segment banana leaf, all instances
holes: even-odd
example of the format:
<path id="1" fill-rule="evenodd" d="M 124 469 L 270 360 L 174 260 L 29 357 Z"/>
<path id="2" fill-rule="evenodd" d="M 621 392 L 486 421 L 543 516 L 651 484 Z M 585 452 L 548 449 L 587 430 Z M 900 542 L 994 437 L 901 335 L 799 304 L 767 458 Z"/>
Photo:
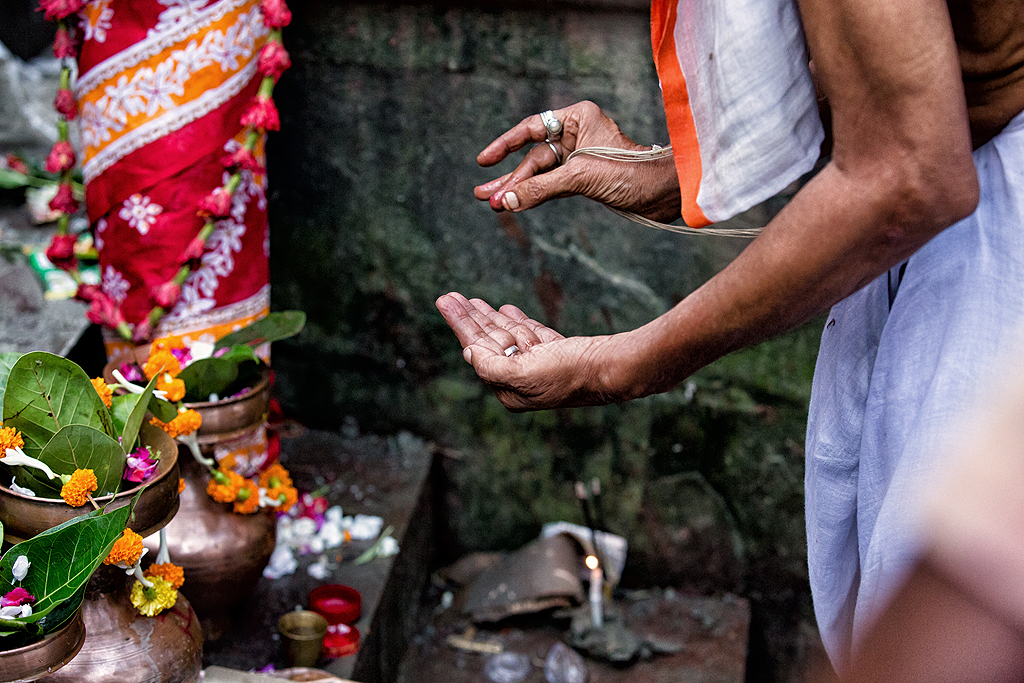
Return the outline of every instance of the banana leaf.
<path id="1" fill-rule="evenodd" d="M 62 427 L 73 424 L 84 424 L 98 429 L 113 439 L 117 437 L 112 416 L 83 370 L 75 363 L 59 356 L 44 352 L 30 352 L 20 357 L 10 369 L 3 398 L 2 421 L 5 427 L 14 427 L 20 431 L 25 442 L 24 452 L 31 457 L 37 457 L 43 448 Z"/>

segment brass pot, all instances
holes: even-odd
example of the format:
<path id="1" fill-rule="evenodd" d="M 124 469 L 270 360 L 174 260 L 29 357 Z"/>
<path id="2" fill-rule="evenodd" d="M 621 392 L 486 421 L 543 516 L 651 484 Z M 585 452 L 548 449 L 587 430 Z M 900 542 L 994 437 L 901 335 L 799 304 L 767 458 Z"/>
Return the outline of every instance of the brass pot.
<path id="1" fill-rule="evenodd" d="M 165 529 L 170 561 L 184 569 L 185 582 L 181 589 L 199 616 L 204 619 L 204 629 L 210 637 L 216 636 L 215 629 L 208 627 L 206 619 L 221 621 L 228 611 L 250 599 L 275 547 L 276 537 L 276 515 L 270 510 L 261 510 L 251 514 L 236 514 L 229 504 L 215 502 L 206 492 L 209 474 L 190 457 L 182 457 L 182 474 L 186 482 L 178 512 Z M 145 542 L 153 557 L 159 547 L 159 536 L 151 536 Z"/>
<path id="2" fill-rule="evenodd" d="M 134 683 L 195 683 L 199 681 L 202 664 L 202 634 L 198 618 L 185 597 L 179 591 L 177 604 L 154 617 L 142 616 L 129 600 L 131 580 L 118 567 L 101 567 L 90 582 L 82 609 L 86 638 L 81 650 L 65 667 L 44 679 L 44 683 L 121 683 L 128 680 Z"/>
<path id="3" fill-rule="evenodd" d="M 59 629 L 49 634 L 41 640 L 22 647 L 9 650 L 0 650 L 0 681 L 13 681 L 24 682 L 33 681 L 61 669 L 81 650 L 86 636 L 82 613 L 80 608 L 67 623 Z"/>
<path id="4" fill-rule="evenodd" d="M 179 476 L 177 444 L 163 430 L 145 423 L 141 430 L 142 442 L 161 454 L 156 477 L 120 493 L 96 498 L 96 502 L 101 508 L 109 503 L 108 511 L 127 505 L 139 491 L 143 491 L 127 526 L 143 536 L 154 533 L 168 523 L 178 509 L 178 492 Z M 0 485 L 0 521 L 3 525 L 4 539 L 13 544 L 32 537 L 50 528 L 91 511 L 93 506 L 70 507 L 60 498 L 53 499 L 27 496 Z"/>

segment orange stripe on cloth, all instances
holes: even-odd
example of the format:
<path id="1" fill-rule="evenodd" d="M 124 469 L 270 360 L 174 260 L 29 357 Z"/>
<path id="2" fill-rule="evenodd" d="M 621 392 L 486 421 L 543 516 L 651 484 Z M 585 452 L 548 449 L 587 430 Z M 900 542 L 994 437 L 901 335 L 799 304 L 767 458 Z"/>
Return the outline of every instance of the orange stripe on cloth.
<path id="1" fill-rule="evenodd" d="M 686 82 L 679 63 L 674 35 L 677 18 L 677 0 L 652 0 L 651 11 L 651 34 L 653 54 L 661 85 L 670 137 L 674 151 L 673 155 L 680 187 L 682 217 L 689 227 L 704 227 L 711 223 L 697 203 L 697 196 L 700 189 L 702 169 L 699 145 Z"/>

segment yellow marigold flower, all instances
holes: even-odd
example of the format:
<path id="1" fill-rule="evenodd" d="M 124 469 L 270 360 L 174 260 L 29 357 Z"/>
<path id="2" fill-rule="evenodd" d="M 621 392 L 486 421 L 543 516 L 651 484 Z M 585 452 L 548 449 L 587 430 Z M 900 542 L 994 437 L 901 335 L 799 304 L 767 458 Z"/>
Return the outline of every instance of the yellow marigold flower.
<path id="1" fill-rule="evenodd" d="M 179 413 L 170 423 L 164 423 L 155 417 L 149 422 L 162 429 L 173 438 L 180 436 L 186 436 L 197 430 L 201 425 L 202 419 L 200 414 L 196 410 L 189 409 Z"/>
<path id="2" fill-rule="evenodd" d="M 184 479 L 179 477 L 178 488 L 178 493 L 180 494 L 184 491 L 186 487 L 186 483 Z"/>
<path id="3" fill-rule="evenodd" d="M 102 378 L 94 378 L 90 380 L 98 394 L 108 409 L 112 407 L 112 399 L 113 391 Z"/>
<path id="4" fill-rule="evenodd" d="M 259 498 L 258 489 L 256 483 L 249 479 L 243 479 L 243 483 L 234 503 L 233 512 L 243 514 L 250 514 L 256 512 L 259 508 Z"/>
<path id="5" fill-rule="evenodd" d="M 145 571 L 144 576 L 151 579 L 157 577 L 164 579 L 168 582 L 176 589 L 180 589 L 184 582 L 184 575 L 183 568 L 168 562 L 169 563 L 156 563 L 152 565 Z"/>
<path id="6" fill-rule="evenodd" d="M 64 484 L 61 490 L 61 496 L 67 504 L 73 507 L 79 507 L 85 504 L 88 500 L 90 494 L 98 489 L 98 481 L 92 469 L 77 469 L 71 476 L 68 482 Z"/>
<path id="7" fill-rule="evenodd" d="M 177 601 L 178 595 L 177 591 L 171 583 L 158 576 L 149 579 L 153 584 L 153 588 L 146 588 L 140 581 L 136 581 L 131 590 L 130 599 L 133 605 L 145 616 L 153 617 L 165 610 L 173 607 Z"/>
<path id="8" fill-rule="evenodd" d="M 152 379 L 156 375 L 161 372 L 165 372 L 170 373 L 173 377 L 177 375 L 181 369 L 180 363 L 167 346 L 158 342 L 152 345 L 149 357 L 143 367 L 143 372 L 148 379 Z"/>
<path id="9" fill-rule="evenodd" d="M 231 470 L 227 470 L 221 469 L 214 473 L 209 482 L 207 488 L 207 492 L 215 501 L 223 503 L 230 503 L 235 501 L 239 492 L 244 484 L 245 480 L 242 476 Z"/>
<path id="10" fill-rule="evenodd" d="M 261 473 L 259 482 L 261 487 L 269 490 L 285 486 L 291 486 L 293 483 L 287 470 L 278 463 L 274 463 L 268 469 Z"/>
<path id="11" fill-rule="evenodd" d="M 166 400 L 173 402 L 180 401 L 184 396 L 186 392 L 184 381 L 179 379 L 174 378 L 168 373 L 160 373 L 154 389 L 166 392 Z"/>
<path id="12" fill-rule="evenodd" d="M 267 494 L 269 498 L 276 500 L 282 500 L 281 505 L 275 508 L 277 512 L 286 512 L 298 501 L 298 494 L 297 489 L 291 486 L 281 486 L 272 489 L 268 489 Z"/>
<path id="13" fill-rule="evenodd" d="M 121 564 L 127 567 L 131 567 L 135 565 L 142 553 L 143 549 L 143 541 L 141 536 L 130 529 L 126 528 L 121 537 L 114 544 L 109 554 L 102 562 L 107 565 L 114 565 Z"/>
<path id="14" fill-rule="evenodd" d="M 5 453 L 8 448 L 20 448 L 24 446 L 24 442 L 21 433 L 12 427 L 0 427 L 0 458 L 3 458 Z"/>

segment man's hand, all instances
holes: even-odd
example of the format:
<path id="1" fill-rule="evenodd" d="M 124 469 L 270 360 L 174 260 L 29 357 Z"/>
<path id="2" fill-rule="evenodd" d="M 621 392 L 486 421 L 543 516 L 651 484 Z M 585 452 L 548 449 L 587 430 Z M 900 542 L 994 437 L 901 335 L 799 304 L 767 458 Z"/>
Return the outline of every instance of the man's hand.
<path id="1" fill-rule="evenodd" d="M 576 195 L 585 196 L 615 208 L 633 212 L 654 220 L 669 221 L 679 218 L 680 202 L 678 181 L 673 160 L 668 158 L 638 163 L 613 161 L 585 155 L 559 166 L 556 150 L 563 161 L 576 149 L 601 146 L 633 151 L 650 149 L 634 142 L 622 133 L 617 125 L 594 103 L 584 101 L 553 112 L 563 124 L 562 137 L 551 143 L 556 149 L 545 143 L 547 132 L 539 114 L 530 116 L 492 142 L 476 157 L 480 166 L 491 167 L 526 145 L 536 143 L 514 171 L 475 188 L 474 193 L 479 200 L 488 200 L 494 210 L 520 211 L 537 206 L 551 199 Z"/>
<path id="2" fill-rule="evenodd" d="M 556 407 L 605 404 L 630 397 L 612 391 L 604 372 L 597 369 L 608 367 L 600 362 L 613 352 L 614 337 L 566 337 L 527 316 L 514 305 L 504 305 L 497 311 L 480 299 L 469 300 L 456 292 L 441 296 L 435 304 L 464 347 L 463 355 L 484 382 L 488 384 L 505 407 L 513 411 L 535 410 Z M 513 345 L 519 350 L 506 353 Z"/>

